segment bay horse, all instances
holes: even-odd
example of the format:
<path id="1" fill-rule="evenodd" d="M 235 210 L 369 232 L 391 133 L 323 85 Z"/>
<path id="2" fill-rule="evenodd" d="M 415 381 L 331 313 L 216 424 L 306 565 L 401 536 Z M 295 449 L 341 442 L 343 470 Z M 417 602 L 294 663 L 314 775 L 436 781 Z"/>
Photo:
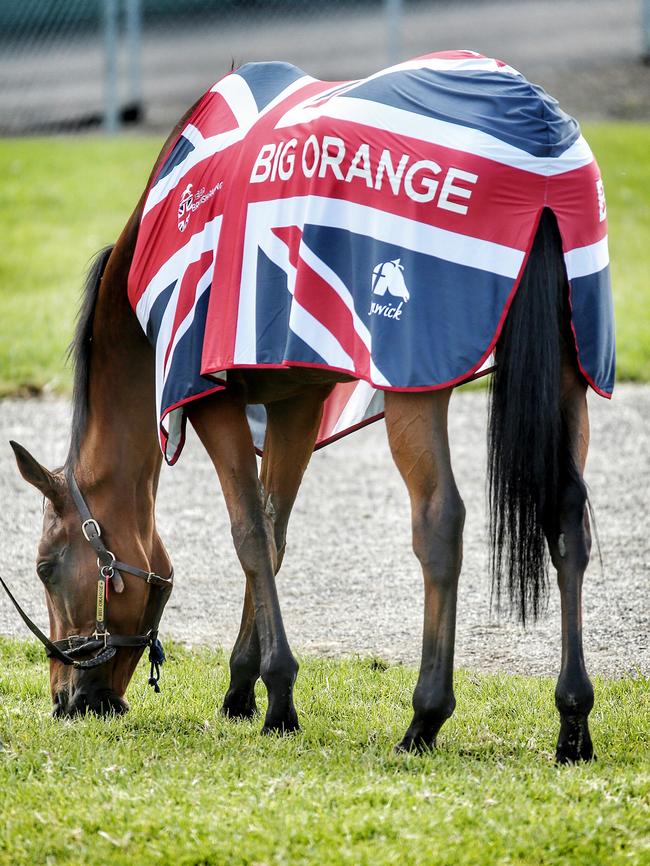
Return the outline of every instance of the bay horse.
<path id="1" fill-rule="evenodd" d="M 50 684 L 55 715 L 125 713 L 125 692 L 146 644 L 151 644 L 171 585 L 171 562 L 156 528 L 154 506 L 162 458 L 154 418 L 154 355 L 127 298 L 127 283 L 145 199 L 144 193 L 116 243 L 98 254 L 89 272 L 72 347 L 74 362 L 73 416 L 70 448 L 63 469 L 49 472 L 22 446 L 12 443 L 21 475 L 45 497 L 43 532 L 38 549 L 37 572 L 45 587 L 51 630 Z M 594 753 L 587 720 L 595 698 L 582 653 L 581 587 L 591 548 L 587 495 L 583 475 L 589 440 L 586 382 L 579 367 L 571 327 L 568 282 L 554 213 L 546 208 L 541 216 L 527 264 L 495 348 L 496 366 L 490 388 L 488 469 L 493 570 L 497 595 L 504 588 L 523 620 L 538 615 L 546 588 L 547 546 L 558 577 L 562 615 L 562 660 L 554 698 L 561 719 L 556 755 L 560 763 L 591 759 Z M 269 694 L 263 732 L 292 732 L 300 727 L 292 695 L 298 667 L 285 633 L 275 579 L 283 559 L 289 516 L 316 440 L 325 400 L 336 384 L 351 377 L 335 372 L 295 367 L 285 370 L 229 370 L 227 389 L 188 405 L 187 415 L 216 470 L 230 518 L 234 546 L 247 580 L 241 624 L 230 660 L 230 680 L 222 711 L 231 718 L 251 718 L 256 711 L 254 685 L 260 676 Z M 413 699 L 413 718 L 398 748 L 417 751 L 434 746 L 439 729 L 454 711 L 453 667 L 457 589 L 461 565 L 465 510 L 450 463 L 447 419 L 452 387 L 425 392 L 385 392 L 385 418 L 391 454 L 408 490 L 411 506 L 413 547 L 424 577 L 424 621 L 421 665 Z M 245 410 L 249 404 L 264 404 L 267 414 L 266 439 L 260 473 Z M 97 635 L 97 556 L 101 590 L 113 583 L 105 632 Z M 167 140 L 152 172 L 151 181 L 193 109 L 189 110 Z M 100 647 L 103 636 L 105 657 L 100 664 L 69 664 Z M 107 633 L 126 637 L 107 645 Z"/>

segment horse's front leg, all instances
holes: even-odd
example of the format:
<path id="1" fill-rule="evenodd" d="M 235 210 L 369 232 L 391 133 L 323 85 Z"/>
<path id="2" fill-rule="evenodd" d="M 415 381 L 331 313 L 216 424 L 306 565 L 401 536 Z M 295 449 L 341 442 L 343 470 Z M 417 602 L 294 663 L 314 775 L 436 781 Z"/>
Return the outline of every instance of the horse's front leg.
<path id="1" fill-rule="evenodd" d="M 215 397 L 203 399 L 190 408 L 188 415 L 217 471 L 230 517 L 232 535 L 236 551 L 246 577 L 248 606 L 245 615 L 251 637 L 249 663 L 252 676 L 257 676 L 256 670 L 259 659 L 259 672 L 267 688 L 269 703 L 263 731 L 291 731 L 300 728 L 293 701 L 293 687 L 299 667 L 290 649 L 283 624 L 275 582 L 277 559 L 273 522 L 266 509 L 262 487 L 258 478 L 254 447 L 243 404 L 227 394 L 220 394 Z M 257 636 L 257 646 L 253 639 L 253 631 Z"/>
<path id="2" fill-rule="evenodd" d="M 414 717 L 397 749 L 408 750 L 432 747 L 441 726 L 454 711 L 453 672 L 457 587 L 462 558 L 462 538 L 465 510 L 456 486 L 451 467 L 447 431 L 447 411 L 451 390 L 418 394 L 387 392 L 385 402 L 387 431 L 394 460 L 407 486 L 411 501 L 413 548 L 422 566 L 425 592 L 424 624 L 421 667 L 413 699 Z"/>
<path id="3" fill-rule="evenodd" d="M 257 711 L 255 695 L 255 684 L 260 675 L 261 661 L 260 641 L 255 620 L 255 609 L 249 583 L 246 584 L 240 629 L 232 651 L 229 664 L 230 672 L 230 682 L 223 702 L 222 713 L 231 718 L 252 718 Z"/>
<path id="4" fill-rule="evenodd" d="M 333 387 L 327 386 L 311 387 L 303 394 L 267 405 L 267 427 L 260 475 L 266 512 L 272 520 L 276 552 L 276 576 L 281 566 L 284 555 L 288 522 L 303 475 L 312 453 L 321 420 L 323 403 Z M 251 592 L 246 589 L 240 630 L 230 658 L 230 684 L 224 700 L 223 712 L 230 717 L 249 718 L 256 712 L 255 684 L 260 674 L 260 647 Z"/>
<path id="5" fill-rule="evenodd" d="M 562 635 L 562 656 L 561 669 L 556 688 L 555 699 L 561 723 L 555 758 L 560 764 L 593 759 L 593 748 L 587 719 L 594 703 L 594 691 L 585 667 L 582 639 L 582 590 L 583 578 L 589 559 L 591 544 L 586 490 L 582 476 L 587 454 L 589 438 L 589 426 L 586 397 L 586 385 L 576 370 L 565 363 L 563 397 L 563 407 L 569 446 L 575 469 L 566 473 L 560 480 L 558 532 L 548 538 L 553 563 L 556 568 L 561 599 Z"/>

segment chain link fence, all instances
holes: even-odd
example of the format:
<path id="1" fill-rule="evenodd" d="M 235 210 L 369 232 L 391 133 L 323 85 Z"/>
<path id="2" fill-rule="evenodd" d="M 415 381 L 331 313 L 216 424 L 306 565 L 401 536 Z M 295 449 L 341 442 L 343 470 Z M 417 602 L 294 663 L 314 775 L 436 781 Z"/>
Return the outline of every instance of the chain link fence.
<path id="1" fill-rule="evenodd" d="M 150 128 L 167 128 L 213 82 L 235 66 L 251 60 L 285 59 L 318 77 L 338 79 L 363 75 L 399 58 L 402 0 L 217 0 L 21 0 L 0 0 L 0 135 L 71 131 L 102 126 L 111 133 L 125 123 L 145 121 Z"/>
<path id="2" fill-rule="evenodd" d="M 638 59 L 650 56 L 650 0 L 492 0 L 0 0 L 0 135 L 26 135 L 103 128 L 109 133 L 136 121 L 157 132 L 167 131 L 195 99 L 233 66 L 256 60 L 287 59 L 314 76 L 332 80 L 360 77 L 399 60 L 446 48 L 471 48 L 506 60 L 561 99 L 564 107 L 581 118 L 610 117 L 643 120 L 650 119 L 650 66 L 642 67 Z"/>

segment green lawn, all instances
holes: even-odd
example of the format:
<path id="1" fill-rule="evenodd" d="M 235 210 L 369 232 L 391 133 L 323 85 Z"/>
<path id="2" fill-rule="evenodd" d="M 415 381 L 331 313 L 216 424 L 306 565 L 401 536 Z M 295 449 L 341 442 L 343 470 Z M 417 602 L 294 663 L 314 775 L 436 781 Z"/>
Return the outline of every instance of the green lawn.
<path id="1" fill-rule="evenodd" d="M 0 395 L 18 391 L 67 390 L 70 385 L 70 371 L 64 369 L 64 352 L 71 334 L 85 267 L 97 248 L 115 240 L 140 195 L 161 142 L 155 139 L 126 137 L 113 140 L 94 138 L 0 141 L 0 176 L 3 180 L 0 201 Z M 618 378 L 650 381 L 650 126 L 606 123 L 585 128 L 600 163 L 607 189 L 618 336 Z"/>
<path id="2" fill-rule="evenodd" d="M 65 349 L 70 340 L 85 270 L 94 252 L 117 238 L 140 195 L 162 142 L 151 139 L 60 138 L 54 139 L 0 141 L 0 176 L 3 180 L 0 201 L 0 302 L 0 395 L 15 391 L 68 390 L 71 380 L 70 371 L 64 368 Z"/>
<path id="3" fill-rule="evenodd" d="M 650 863 L 650 774 L 648 740 L 649 682 L 643 678 L 597 682 L 592 728 L 599 760 L 591 765 L 558 768 L 553 761 L 557 722 L 551 681 L 520 677 L 457 675 L 458 710 L 439 737 L 439 750 L 426 756 L 394 755 L 391 749 L 408 724 L 415 671 L 370 660 L 338 661 L 303 659 L 296 699 L 304 731 L 286 738 L 260 737 L 261 720 L 234 723 L 219 716 L 218 708 L 226 683 L 227 659 L 222 653 L 171 648 L 159 697 L 147 689 L 144 665 L 138 670 L 130 694 L 132 710 L 126 717 L 62 722 L 50 718 L 46 668 L 40 646 L 0 638 L 0 864 L 127 864 L 229 864 L 308 864 L 478 866 L 497 864 L 594 866 Z"/>

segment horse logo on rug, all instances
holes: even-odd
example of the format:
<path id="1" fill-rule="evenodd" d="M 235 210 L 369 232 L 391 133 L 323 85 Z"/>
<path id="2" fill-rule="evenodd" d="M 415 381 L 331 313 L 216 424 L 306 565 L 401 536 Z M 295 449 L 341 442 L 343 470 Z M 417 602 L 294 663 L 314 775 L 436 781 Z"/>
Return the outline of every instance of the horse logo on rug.
<path id="1" fill-rule="evenodd" d="M 410 300 L 410 294 L 403 275 L 404 269 L 400 262 L 400 258 L 377 264 L 373 270 L 372 277 L 372 293 L 384 297 L 387 293 L 392 296 L 401 299 L 397 306 L 388 303 L 382 304 L 372 301 L 368 315 L 378 315 L 400 321 L 403 305 Z"/>

